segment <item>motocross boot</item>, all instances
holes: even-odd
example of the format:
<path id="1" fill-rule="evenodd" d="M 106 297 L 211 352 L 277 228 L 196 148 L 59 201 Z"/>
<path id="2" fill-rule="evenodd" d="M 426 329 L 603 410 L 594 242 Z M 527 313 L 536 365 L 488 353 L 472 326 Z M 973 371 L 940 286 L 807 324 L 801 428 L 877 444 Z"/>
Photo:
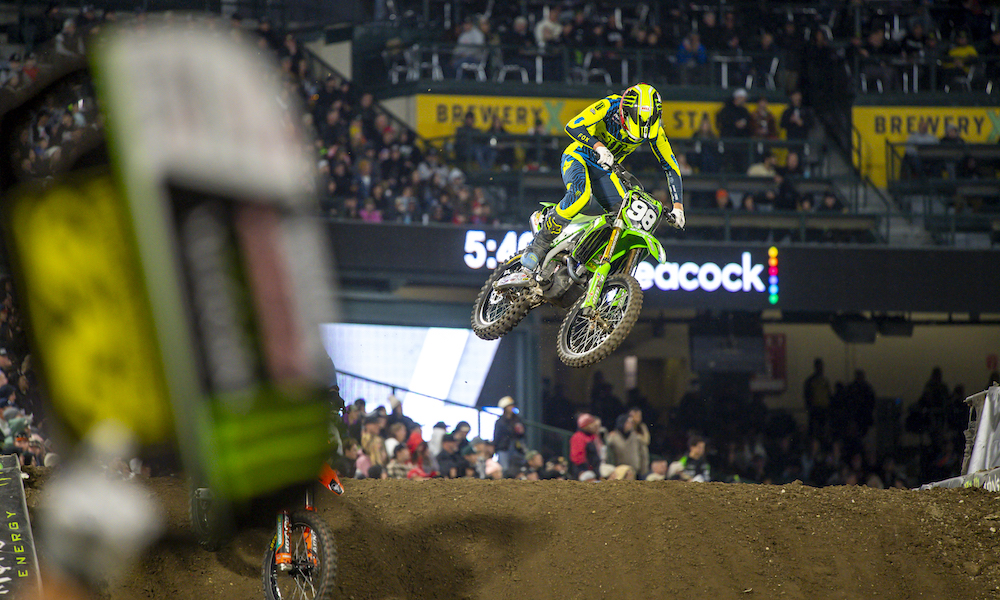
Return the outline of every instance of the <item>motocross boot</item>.
<path id="1" fill-rule="evenodd" d="M 523 253 L 521 259 L 522 269 L 506 276 L 496 282 L 493 287 L 498 291 L 533 286 L 537 287 L 536 273 L 539 269 L 541 260 L 551 248 L 553 241 L 571 220 L 558 214 L 553 209 L 546 217 L 539 231 Z"/>
<path id="2" fill-rule="evenodd" d="M 541 228 L 524 252 L 521 261 L 522 267 L 527 271 L 533 273 L 538 270 L 540 262 L 549 251 L 555 238 L 563 231 L 564 227 L 570 223 L 570 219 L 559 215 L 557 211 L 551 210 L 544 220 Z"/>

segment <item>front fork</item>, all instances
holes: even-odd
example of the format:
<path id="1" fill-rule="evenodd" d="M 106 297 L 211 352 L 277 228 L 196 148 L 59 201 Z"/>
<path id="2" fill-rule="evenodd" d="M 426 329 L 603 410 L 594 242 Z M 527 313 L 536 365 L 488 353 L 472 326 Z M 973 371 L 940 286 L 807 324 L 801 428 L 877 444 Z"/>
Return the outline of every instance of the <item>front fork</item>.
<path id="1" fill-rule="evenodd" d="M 620 219 L 615 222 L 611 235 L 604 252 L 599 259 L 597 266 L 593 272 L 582 308 L 583 315 L 591 314 L 604 287 L 605 281 L 610 271 L 611 265 L 611 257 L 619 241 L 623 227 L 623 224 Z"/>
<path id="2" fill-rule="evenodd" d="M 286 508 L 278 511 L 276 527 L 275 563 L 280 570 L 287 571 L 293 569 L 293 559 L 291 551 L 291 538 L 292 530 L 290 513 Z M 305 527 L 303 533 L 303 540 L 306 551 L 308 564 L 317 565 L 317 560 L 313 545 L 311 528 Z M 307 488 L 305 494 L 305 510 L 314 511 L 312 488 Z"/>

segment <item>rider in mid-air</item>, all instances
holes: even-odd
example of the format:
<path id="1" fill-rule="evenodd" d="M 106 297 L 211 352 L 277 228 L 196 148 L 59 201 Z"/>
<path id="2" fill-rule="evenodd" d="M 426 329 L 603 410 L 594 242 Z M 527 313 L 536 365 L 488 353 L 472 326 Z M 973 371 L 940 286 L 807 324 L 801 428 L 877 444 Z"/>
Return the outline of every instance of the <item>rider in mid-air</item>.
<path id="1" fill-rule="evenodd" d="M 554 211 L 550 211 L 541 228 L 521 257 L 522 271 L 533 279 L 541 261 L 562 229 L 578 214 L 598 215 L 609 211 L 621 201 L 625 194 L 621 181 L 611 170 L 615 162 L 620 162 L 647 141 L 665 173 L 673 204 L 674 227 L 683 228 L 685 224 L 681 177 L 676 159 L 662 127 L 660 95 L 651 85 L 640 83 L 625 90 L 620 96 L 616 94 L 605 97 L 582 111 L 566 125 L 565 130 L 574 140 L 565 150 L 561 159 L 561 173 L 567 192 Z"/>

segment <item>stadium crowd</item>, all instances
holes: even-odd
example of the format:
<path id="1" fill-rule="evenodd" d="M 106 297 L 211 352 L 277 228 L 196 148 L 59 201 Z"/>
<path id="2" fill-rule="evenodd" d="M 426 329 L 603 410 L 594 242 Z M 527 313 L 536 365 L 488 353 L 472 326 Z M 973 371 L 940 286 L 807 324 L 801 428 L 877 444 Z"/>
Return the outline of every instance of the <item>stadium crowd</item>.
<path id="1" fill-rule="evenodd" d="M 506 396 L 497 403 L 504 413 L 497 421 L 492 440 L 479 437 L 469 438 L 470 424 L 463 421 L 450 427 L 438 421 L 426 440 L 420 426 L 405 415 L 401 401 L 390 395 L 388 405 L 366 412 L 366 401 L 358 398 L 345 413 L 348 433 L 337 469 L 347 477 L 393 478 L 566 479 L 596 481 L 621 479 L 783 484 L 798 480 L 811 486 L 844 485 L 908 488 L 960 474 L 969 412 L 961 385 L 949 390 L 939 369 L 935 368 L 919 397 L 904 416 L 897 399 L 880 399 L 860 369 L 852 381 L 831 383 L 824 374 L 822 359 L 817 358 L 814 372 L 803 382 L 803 413 L 809 416 L 800 424 L 789 411 L 768 409 L 762 395 L 741 391 L 738 378 L 721 377 L 694 384 L 677 405 L 666 410 L 655 407 L 635 389 L 623 403 L 599 372 L 594 375 L 589 404 L 579 404 L 564 396 L 558 387 L 544 390 L 542 399 L 547 425 L 575 429 L 566 449 L 562 441 L 543 437 L 540 448 L 529 448 L 526 443 L 528 426 L 519 417 L 514 399 Z M 993 373 L 990 381 L 1000 380 L 1000 374 Z"/>
<path id="2" fill-rule="evenodd" d="M 12 279 L 6 277 L 0 280 L 0 379 L 0 453 L 17 456 L 22 466 L 52 466 L 58 464 L 60 459 L 49 436 L 44 407 L 37 389 L 37 378 L 29 348 L 22 314 L 14 300 Z"/>

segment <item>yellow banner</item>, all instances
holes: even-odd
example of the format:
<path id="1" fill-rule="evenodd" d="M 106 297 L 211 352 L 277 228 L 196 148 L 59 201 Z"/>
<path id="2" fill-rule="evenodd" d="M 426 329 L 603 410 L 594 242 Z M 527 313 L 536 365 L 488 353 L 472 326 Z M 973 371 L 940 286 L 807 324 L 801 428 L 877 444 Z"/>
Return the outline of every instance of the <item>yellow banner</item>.
<path id="1" fill-rule="evenodd" d="M 457 95 L 419 94 L 416 97 L 416 130 L 424 138 L 434 138 L 452 136 L 457 128 L 463 124 L 465 114 L 470 112 L 474 115 L 476 128 L 487 129 L 496 115 L 501 118 L 508 133 L 525 134 L 539 121 L 547 134 L 561 133 L 566 123 L 599 98 L 594 99 Z M 670 138 L 688 138 L 697 130 L 703 116 L 707 115 L 714 128 L 715 115 L 722 106 L 722 102 L 681 102 L 669 101 L 662 104 L 664 129 Z M 770 104 L 770 110 L 778 120 L 786 105 Z M 749 103 L 748 108 L 753 112 L 755 104 Z"/>
<path id="2" fill-rule="evenodd" d="M 951 125 L 958 127 L 960 136 L 968 143 L 996 143 L 1000 138 L 1000 110 L 995 108 L 975 107 L 916 107 L 894 106 L 857 106 L 852 109 L 854 127 L 860 132 L 861 164 L 858 164 L 858 152 L 854 153 L 854 164 L 878 186 L 885 187 L 889 178 L 886 143 L 904 143 L 910 134 L 918 131 L 921 123 L 927 123 L 928 132 L 939 138 L 944 137 L 946 128 Z"/>

